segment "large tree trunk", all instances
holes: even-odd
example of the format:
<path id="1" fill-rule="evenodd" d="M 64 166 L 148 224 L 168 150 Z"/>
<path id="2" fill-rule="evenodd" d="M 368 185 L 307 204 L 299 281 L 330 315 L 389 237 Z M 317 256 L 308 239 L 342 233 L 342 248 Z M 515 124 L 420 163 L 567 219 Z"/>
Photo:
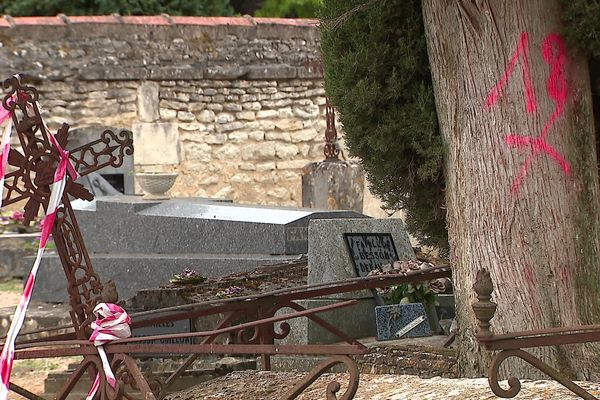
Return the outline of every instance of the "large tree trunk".
<path id="1" fill-rule="evenodd" d="M 423 12 L 439 121 L 447 149 L 447 193 L 448 223 L 457 307 L 459 358 L 459 368 L 465 376 L 482 374 L 489 363 L 489 354 L 480 350 L 474 338 L 475 322 L 471 306 L 474 296 L 472 286 L 477 269 L 488 269 L 496 286 L 494 298 L 499 306 L 491 325 L 496 333 L 594 323 L 600 323 L 600 290 L 598 181 L 589 77 L 585 60 L 570 53 L 561 36 L 559 0 L 423 0 Z M 595 347 L 572 346 L 539 349 L 536 354 L 568 374 L 583 378 L 599 369 L 591 359 L 599 354 Z M 523 362 L 508 363 L 509 371 L 519 377 L 539 376 Z"/>

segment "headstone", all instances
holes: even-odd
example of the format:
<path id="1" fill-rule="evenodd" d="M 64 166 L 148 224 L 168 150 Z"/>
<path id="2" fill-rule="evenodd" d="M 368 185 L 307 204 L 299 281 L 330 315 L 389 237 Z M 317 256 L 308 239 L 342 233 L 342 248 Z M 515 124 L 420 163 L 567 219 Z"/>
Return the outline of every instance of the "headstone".
<path id="1" fill-rule="evenodd" d="M 354 219 L 328 219 L 310 220 L 308 227 L 308 284 L 314 284 L 337 281 L 357 277 L 351 253 L 348 248 L 347 237 L 370 240 L 377 237 L 382 238 L 381 242 L 371 244 L 373 250 L 393 243 L 399 260 L 416 259 L 402 221 L 398 219 Z M 313 308 L 337 302 L 341 299 L 359 299 L 358 303 L 352 306 L 319 315 L 354 338 L 376 336 L 375 309 L 376 304 L 371 291 L 364 291 L 328 296 L 330 297 L 301 301 L 302 305 L 307 308 Z M 289 322 L 292 327 L 290 336 L 283 340 L 287 343 L 328 343 L 339 342 L 337 338 L 307 319 L 296 319 Z"/>
<path id="2" fill-rule="evenodd" d="M 134 184 L 134 164 L 133 157 L 124 157 L 123 164 L 119 167 L 106 166 L 100 172 L 96 174 L 101 176 L 108 184 L 122 194 L 134 194 L 135 187 Z M 67 144 L 67 150 L 71 151 L 98 138 L 99 134 L 105 130 L 110 130 L 114 132 L 119 132 L 118 128 L 103 126 L 89 126 L 71 129 L 68 143 Z M 85 180 L 81 178 L 81 183 L 85 184 Z M 99 183 L 105 188 L 104 182 Z M 89 181 L 91 186 L 95 181 Z M 93 186 L 87 188 L 93 190 Z M 99 187 L 97 191 L 102 191 Z M 105 195 L 110 195 L 113 193 L 109 193 Z"/>
<path id="3" fill-rule="evenodd" d="M 373 238 L 379 235 L 390 236 L 392 240 L 399 260 L 415 259 L 415 255 L 403 223 L 400 219 L 390 218 L 386 219 L 355 219 L 333 220 L 316 220 L 309 223 L 308 257 L 309 261 L 309 269 L 308 284 L 333 281 L 357 277 L 354 266 L 352 256 L 348 249 L 345 238 L 352 234 L 354 238 L 361 237 L 368 239 Z M 365 291 L 364 297 L 373 297 L 370 293 Z M 372 262 L 371 266 L 379 266 Z M 349 298 L 357 298 L 353 295 Z"/>
<path id="4" fill-rule="evenodd" d="M 260 265 L 274 264 L 293 259 L 308 252 L 308 222 L 316 218 L 369 218 L 351 211 L 333 211 L 240 205 L 203 199 L 172 199 L 164 201 L 145 201 L 139 196 L 112 196 L 98 198 L 92 202 L 78 202 L 73 206 L 95 270 L 103 281 L 111 279 L 115 282 L 121 299 L 128 299 L 142 288 L 154 288 L 169 282 L 173 275 L 188 267 L 206 277 L 219 277 L 233 273 L 252 270 Z M 66 283 L 60 273 L 61 269 L 58 257 L 50 255 L 44 259 L 33 298 L 44 301 L 61 302 L 67 299 Z"/>
<path id="5" fill-rule="evenodd" d="M 39 240 L 39 233 L 26 233 L 22 234 L 14 233 L 7 233 L 5 234 L 0 234 L 0 281 L 11 279 L 22 279 L 27 276 L 31 267 L 26 258 L 29 255 L 35 254 L 37 247 L 36 239 Z"/>
<path id="6" fill-rule="evenodd" d="M 302 182 L 302 201 L 303 207 L 316 208 L 334 210 L 352 210 L 358 212 L 362 212 L 363 208 L 364 190 L 364 171 L 362 167 L 358 162 L 352 161 L 341 161 L 330 161 L 311 163 L 307 165 L 303 168 Z"/>
<path id="7" fill-rule="evenodd" d="M 82 178 L 80 183 L 84 185 L 95 197 L 100 196 L 121 195 L 124 193 L 117 189 L 100 174 L 96 172 L 94 172 Z"/>

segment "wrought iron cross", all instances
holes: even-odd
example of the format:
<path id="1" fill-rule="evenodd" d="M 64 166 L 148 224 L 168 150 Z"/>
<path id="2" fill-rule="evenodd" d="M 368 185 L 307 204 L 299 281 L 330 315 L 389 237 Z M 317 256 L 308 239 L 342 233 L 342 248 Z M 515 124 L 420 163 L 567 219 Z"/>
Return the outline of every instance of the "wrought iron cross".
<path id="1" fill-rule="evenodd" d="M 60 159 L 58 152 L 51 144 L 48 131 L 43 122 L 37 103 L 39 92 L 33 87 L 22 84 L 20 77 L 16 76 L 4 81 L 4 87 L 11 90 L 3 99 L 3 106 L 12 113 L 12 117 L 22 152 L 12 149 L 9 154 L 8 164 L 17 168 L 5 175 L 5 195 L 2 204 L 6 205 L 25 200 L 25 224 L 30 223 L 38 214 L 41 207 L 47 210 L 54 171 Z M 74 214 L 69 197 L 92 200 L 94 196 L 80 184 L 73 181 L 67 173 L 67 181 L 62 200 L 62 206 L 58 211 L 52 234 L 68 283 L 68 290 L 71 308 L 71 315 L 78 339 L 87 339 L 89 333 L 87 329 L 95 317 L 92 312 L 100 297 L 102 286 L 99 277 L 94 271 Z M 83 176 L 107 166 L 118 167 L 122 164 L 125 156 L 133 154 L 133 145 L 131 132 L 123 130 L 118 135 L 109 130 L 104 130 L 98 139 L 72 150 L 69 157 L 75 169 Z M 63 148 L 67 146 L 69 125 L 63 123 L 55 137 Z"/>
<path id="2" fill-rule="evenodd" d="M 325 104 L 326 108 L 326 126 L 325 137 L 324 154 L 326 158 L 325 161 L 338 161 L 339 159 L 340 149 L 337 140 L 337 131 L 335 125 L 335 111 L 327 95 Z M 322 76 L 324 77 L 324 72 L 323 61 L 320 59 L 309 59 L 304 64 L 308 69 L 313 69 Z"/>

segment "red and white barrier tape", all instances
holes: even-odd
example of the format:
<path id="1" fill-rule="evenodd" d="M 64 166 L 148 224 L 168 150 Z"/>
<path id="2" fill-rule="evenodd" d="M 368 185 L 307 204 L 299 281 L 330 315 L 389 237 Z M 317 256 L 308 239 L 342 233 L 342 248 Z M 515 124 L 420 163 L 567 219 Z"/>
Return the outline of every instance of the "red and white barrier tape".
<path id="1" fill-rule="evenodd" d="M 97 348 L 102 361 L 103 369 L 106 379 L 111 387 L 116 388 L 117 383 L 102 345 L 115 340 L 130 337 L 131 333 L 130 326 L 131 320 L 127 313 L 119 306 L 111 303 L 100 303 L 95 307 L 94 312 L 97 318 L 91 326 L 94 330 L 89 339 Z M 91 389 L 85 400 L 92 400 L 98 390 L 100 383 L 100 372 L 98 372 Z"/>
<path id="2" fill-rule="evenodd" d="M 18 333 L 22 327 L 31 296 L 39 266 L 54 224 L 66 184 L 66 173 L 75 181 L 79 176 L 69 159 L 69 152 L 63 149 L 42 120 L 50 142 L 59 155 L 59 162 L 55 170 L 47 212 L 42 222 L 42 230 L 37 255 L 30 273 L 26 282 L 24 290 L 12 320 L 0 358 L 0 400 L 6 400 L 8 396 L 10 377 L 14 358 L 15 342 Z M 96 321 L 92 324 L 93 332 L 90 339 L 97 347 L 103 366 L 104 373 L 109 384 L 114 388 L 116 387 L 116 379 L 113 373 L 102 345 L 110 341 L 131 336 L 130 325 L 131 321 L 129 316 L 120 306 L 108 303 L 99 303 L 94 310 L 97 317 Z M 10 138 L 13 124 L 12 113 L 0 106 L 0 123 L 8 121 L 3 133 L 0 151 L 0 208 L 4 189 L 4 180 L 10 147 Z M 100 371 L 86 399 L 91 400 L 95 395 L 100 385 Z M 42 108 L 36 103 L 39 110 Z"/>
<path id="3" fill-rule="evenodd" d="M 74 168 L 69 160 L 69 152 L 63 149 L 47 128 L 49 140 L 59 154 L 60 159 L 54 175 L 47 212 L 42 222 L 43 226 L 36 258 L 25 285 L 24 290 L 12 320 L 0 357 L 0 400 L 6 400 L 8 396 L 10 376 L 14 358 L 15 340 L 23 324 L 27 309 L 30 302 L 37 272 L 56 218 L 56 214 L 65 188 L 67 170 L 74 180 L 78 175 Z M 7 145 L 3 146 L 0 190 L 0 200 L 3 194 L 4 178 L 6 171 L 4 160 L 8 158 L 8 152 L 10 145 L 10 133 L 12 121 L 11 119 L 3 135 L 3 145 L 6 139 Z M 10 118 L 11 113 L 7 111 Z M 6 118 L 3 112 L 2 117 Z"/>
<path id="4" fill-rule="evenodd" d="M 10 144 L 12 129 L 13 122 L 11 116 L 12 116 L 11 112 L 5 109 L 4 106 L 0 106 L 0 124 L 8 120 L 3 132 L 0 150 L 0 209 L 2 205 L 3 190 L 4 184 L 4 178 L 6 173 L 6 169 L 8 164 L 8 158 L 10 150 Z"/>

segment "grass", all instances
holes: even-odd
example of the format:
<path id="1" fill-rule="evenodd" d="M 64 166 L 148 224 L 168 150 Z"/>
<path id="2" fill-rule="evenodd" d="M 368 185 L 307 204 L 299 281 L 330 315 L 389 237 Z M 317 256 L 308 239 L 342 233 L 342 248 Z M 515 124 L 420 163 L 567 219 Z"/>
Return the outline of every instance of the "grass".
<path id="1" fill-rule="evenodd" d="M 60 364 L 56 361 L 59 359 L 29 359 L 25 360 L 15 360 L 13 368 L 13 372 L 17 373 L 20 372 L 45 371 L 53 371 L 59 368 Z"/>
<path id="2" fill-rule="evenodd" d="M 35 372 L 43 372 L 47 373 L 53 371 L 62 370 L 66 370 L 69 365 L 79 363 L 84 358 L 80 356 L 71 356 L 69 357 L 63 357 L 47 358 L 33 359 L 15 360 L 12 371 L 15 374 Z"/>
<path id="3" fill-rule="evenodd" d="M 19 279 L 13 279 L 2 282 L 0 282 L 0 292 L 8 292 L 19 293 L 23 291 L 23 281 Z"/>

